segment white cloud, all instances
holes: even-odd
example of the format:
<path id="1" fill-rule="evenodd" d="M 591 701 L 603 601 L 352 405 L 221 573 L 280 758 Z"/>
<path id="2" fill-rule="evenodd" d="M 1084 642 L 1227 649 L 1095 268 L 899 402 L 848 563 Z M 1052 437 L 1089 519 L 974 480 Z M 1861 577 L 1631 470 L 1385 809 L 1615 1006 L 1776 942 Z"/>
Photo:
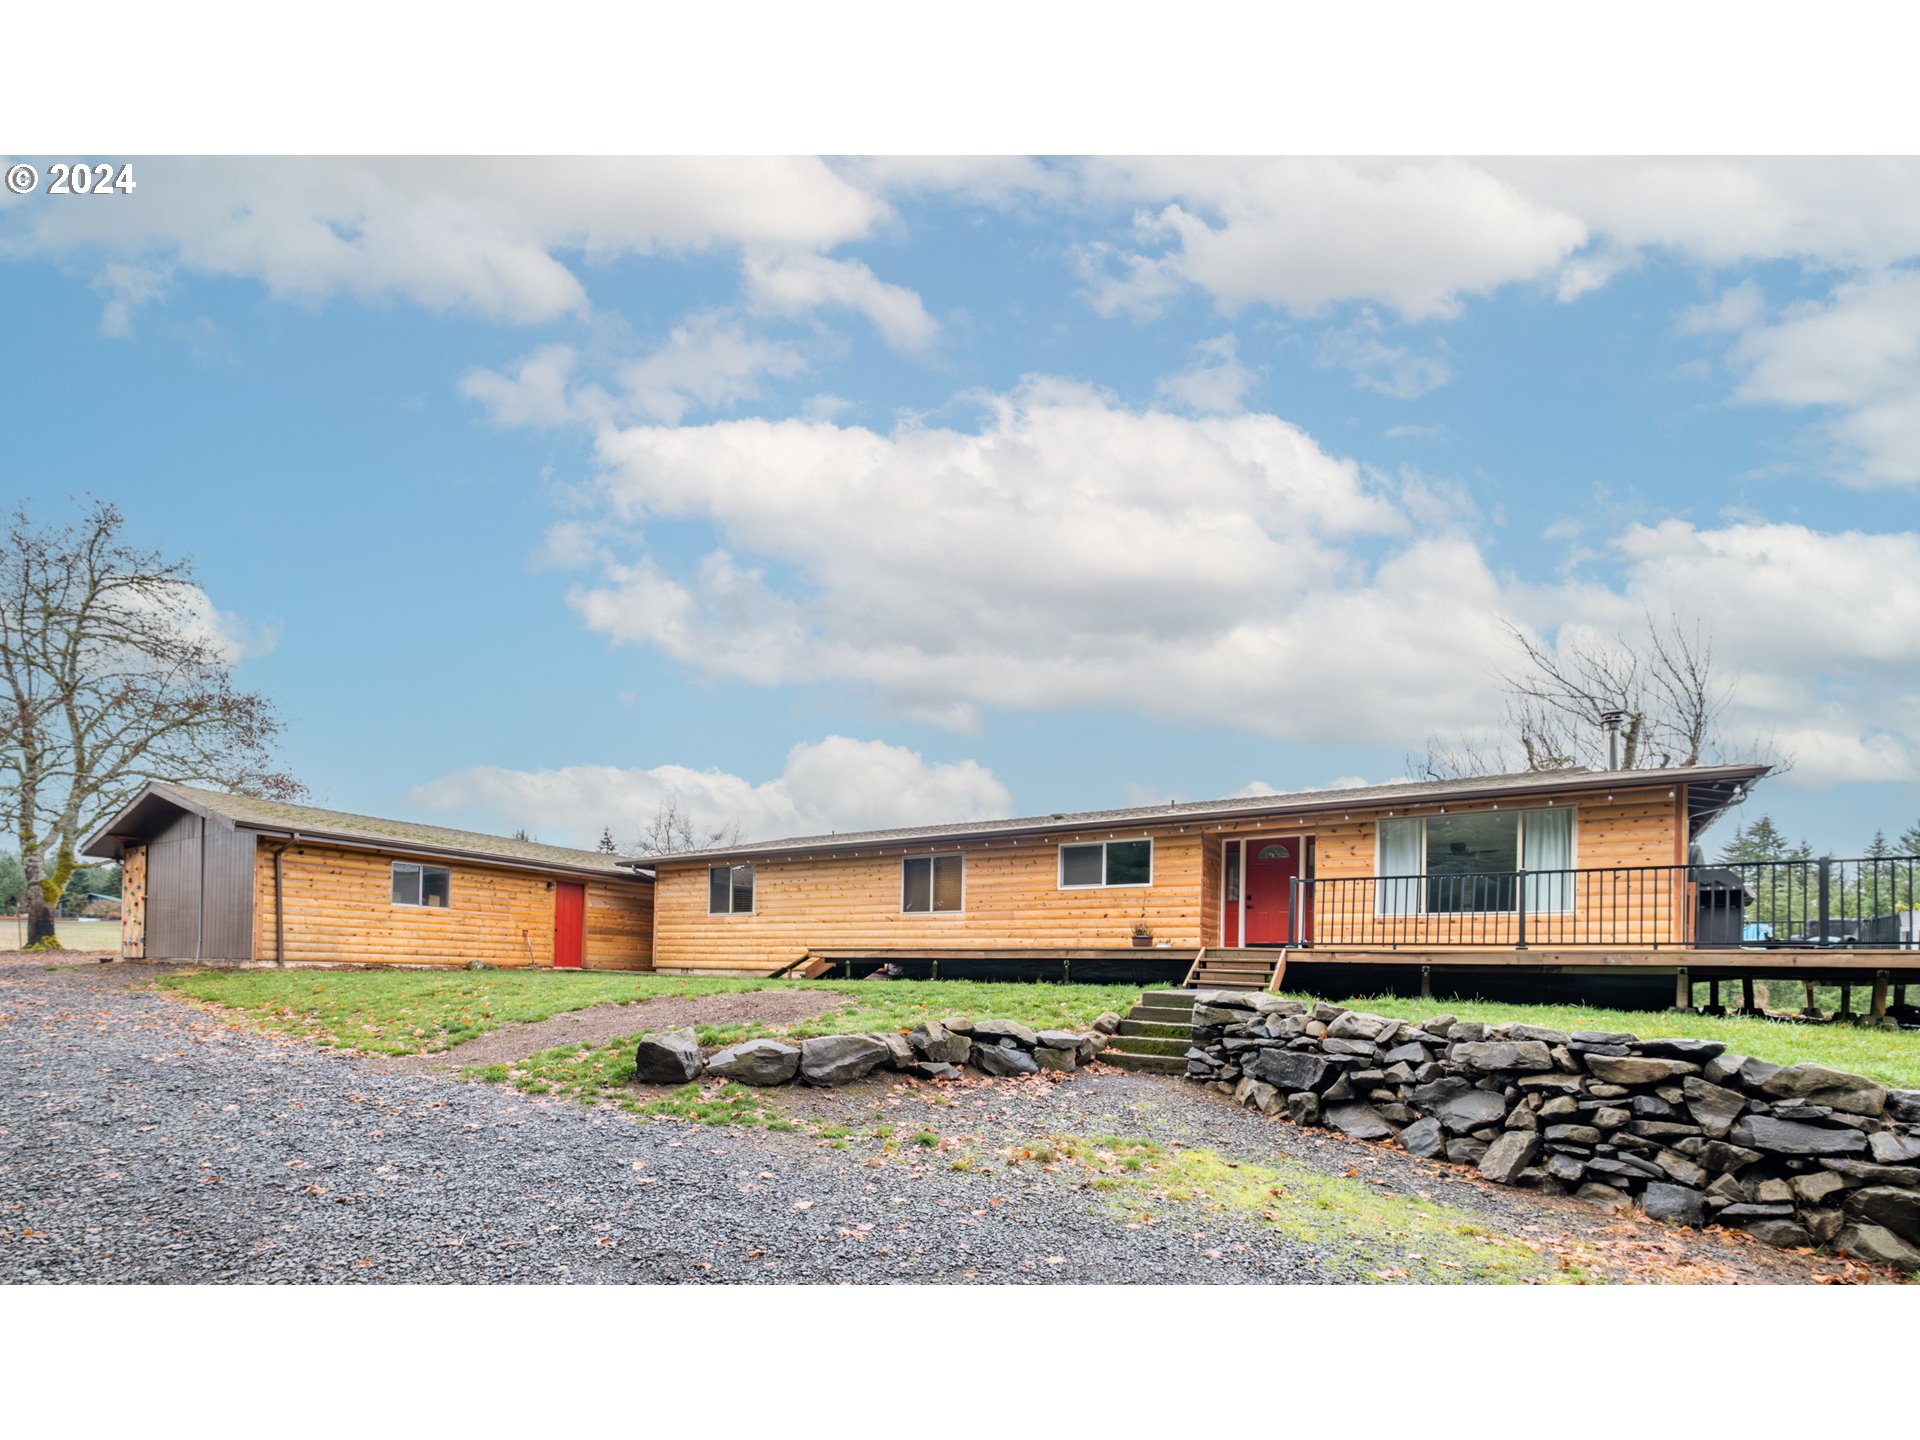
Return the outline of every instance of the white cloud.
<path id="1" fill-rule="evenodd" d="M 892 348 L 910 352 L 923 351 L 935 341 L 940 330 L 915 291 L 879 280 L 866 264 L 810 254 L 791 254 L 777 257 L 749 256 L 743 266 L 747 301 L 758 312 L 797 317 L 828 306 L 851 309 L 868 319 Z"/>
<path id="2" fill-rule="evenodd" d="M 520 826 L 553 843 L 594 844 L 605 826 L 620 844 L 630 844 L 663 804 L 676 804 L 702 833 L 737 825 L 746 840 L 1005 816 L 1013 813 L 1012 797 L 991 771 L 974 761 L 930 762 L 916 751 L 878 741 L 833 736 L 792 747 L 780 776 L 757 783 L 728 772 L 664 765 L 648 769 L 582 765 L 528 772 L 481 765 L 415 787 L 409 799 L 432 811 L 473 815 L 506 832 Z"/>
<path id="3" fill-rule="evenodd" d="M 1193 348 L 1194 359 L 1186 368 L 1157 381 L 1157 393 L 1182 408 L 1200 413 L 1225 414 L 1242 410 L 1246 395 L 1257 381 L 1257 375 L 1238 359 L 1236 337 L 1230 333 L 1197 343 Z"/>
<path id="4" fill-rule="evenodd" d="M 1753 281 L 1747 280 L 1725 290 L 1711 302 L 1690 308 L 1681 317 L 1680 330 L 1688 334 L 1717 334 L 1743 331 L 1759 323 L 1766 311 L 1765 297 Z"/>
<path id="5" fill-rule="evenodd" d="M 1375 313 L 1366 308 L 1347 326 L 1325 332 L 1321 337 L 1314 363 L 1323 368 L 1339 368 L 1352 372 L 1357 386 L 1397 399 L 1413 399 L 1444 386 L 1452 377 L 1452 366 L 1438 354 L 1423 354 L 1383 340 L 1384 327 Z"/>
<path id="6" fill-rule="evenodd" d="M 171 288 L 171 269 L 163 264 L 134 264 L 116 261 L 105 264 L 93 282 L 93 290 L 107 297 L 100 321 L 100 332 L 113 338 L 124 338 L 132 334 L 132 317 L 140 307 L 164 297 Z"/>
<path id="7" fill-rule="evenodd" d="M 1794 524 L 1743 522 L 1706 530 L 1675 519 L 1655 526 L 1631 525 L 1609 547 L 1622 572 L 1613 583 L 1571 581 L 1547 587 L 1509 586 L 1506 603 L 1542 631 L 1572 626 L 1603 634 L 1635 632 L 1647 613 L 1697 618 L 1710 627 L 1719 671 L 1738 680 L 1723 728 L 1737 738 L 1770 738 L 1793 758 L 1795 783 L 1822 784 L 1860 778 L 1903 779 L 1920 771 L 1920 533 L 1822 532 Z"/>
<path id="8" fill-rule="evenodd" d="M 619 380 L 638 412 L 676 424 L 690 407 L 712 408 L 727 407 L 759 398 L 761 376 L 789 378 L 805 370 L 805 359 L 791 346 L 746 332 L 740 325 L 704 313 L 675 328 L 663 345 L 644 358 L 620 366 Z"/>
<path id="9" fill-rule="evenodd" d="M 1227 312 L 1258 302 L 1309 315 L 1346 301 L 1374 301 L 1414 320 L 1456 314 L 1462 297 L 1551 274 L 1588 241 L 1588 229 L 1576 216 L 1540 203 L 1477 165 L 1448 160 L 1391 162 L 1292 158 L 1257 160 L 1106 160 L 1089 162 L 1083 174 L 1086 195 L 1149 206 L 1135 218 L 1137 249 L 1109 252 L 1120 271 L 1102 271 L 1092 296 L 1102 314 L 1140 310 L 1188 283 L 1204 290 Z"/>
<path id="10" fill-rule="evenodd" d="M 1816 407 L 1834 411 L 1826 426 L 1849 478 L 1863 484 L 1911 484 L 1920 481 L 1920 270 L 1889 271 L 1838 284 L 1824 303 L 1795 308 L 1769 324 L 1747 329 L 1734 344 L 1731 358 L 1743 374 L 1736 393 L 1743 400 L 1795 407 Z"/>
<path id="11" fill-rule="evenodd" d="M 909 714 L 965 728 L 981 710 L 1113 705 L 1186 718 L 1213 713 L 1280 735 L 1399 741 L 1409 729 L 1470 707 L 1483 686 L 1498 588 L 1473 544 L 1441 530 L 1411 538 L 1407 515 L 1379 484 L 1271 415 L 1197 419 L 1129 410 L 1087 388 L 1035 377 L 1012 395 L 985 397 L 989 417 L 976 433 L 903 424 L 889 434 L 808 422 L 743 420 L 674 429 L 641 426 L 600 435 L 606 511 L 624 524 L 663 516 L 708 521 L 719 543 L 691 572 L 671 573 L 651 554 L 618 561 L 569 596 L 588 626 L 620 642 L 655 647 L 700 670 L 763 684 L 857 682 Z M 1407 623 L 1409 615 L 1455 616 L 1440 629 Z"/>
<path id="12" fill-rule="evenodd" d="M 575 382 L 578 354 L 570 345 L 545 346 L 520 359 L 508 375 L 476 366 L 460 378 L 461 393 L 485 406 L 493 423 L 505 426 L 593 425 L 640 417 L 677 424 L 691 409 L 722 409 L 760 398 L 763 377 L 789 378 L 806 370 L 805 358 L 794 347 L 748 331 L 738 322 L 716 312 L 700 312 L 674 328 L 655 350 L 615 366 L 614 392 L 594 382 Z"/>
<path id="13" fill-rule="evenodd" d="M 572 380 L 578 356 L 573 346 L 558 344 L 542 347 L 519 360 L 510 376 L 475 366 L 461 377 L 458 388 L 463 395 L 485 406 L 493 423 L 503 426 L 560 427 L 598 418 L 611 409 L 611 402 L 602 391 L 582 395 L 574 393 Z"/>
<path id="14" fill-rule="evenodd" d="M 823 250 L 864 235 L 889 212 L 886 204 L 815 159 L 400 159 L 147 159 L 137 193 L 94 204 L 0 207 L 0 255 L 99 257 L 99 261 L 259 280 L 277 298 L 316 303 L 336 296 L 413 302 L 434 310 L 461 310 L 515 323 L 540 322 L 587 310 L 587 292 L 568 260 L 700 251 L 719 246 Z"/>

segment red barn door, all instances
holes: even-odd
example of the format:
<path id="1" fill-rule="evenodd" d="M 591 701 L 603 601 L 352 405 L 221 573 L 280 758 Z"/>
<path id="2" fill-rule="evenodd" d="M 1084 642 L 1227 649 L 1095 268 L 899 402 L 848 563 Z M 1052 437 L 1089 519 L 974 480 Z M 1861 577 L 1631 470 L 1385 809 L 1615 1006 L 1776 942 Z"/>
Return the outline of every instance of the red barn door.
<path id="1" fill-rule="evenodd" d="M 555 968 L 581 968 L 583 961 L 585 902 L 585 885 L 580 883 L 556 881 L 553 964 Z"/>

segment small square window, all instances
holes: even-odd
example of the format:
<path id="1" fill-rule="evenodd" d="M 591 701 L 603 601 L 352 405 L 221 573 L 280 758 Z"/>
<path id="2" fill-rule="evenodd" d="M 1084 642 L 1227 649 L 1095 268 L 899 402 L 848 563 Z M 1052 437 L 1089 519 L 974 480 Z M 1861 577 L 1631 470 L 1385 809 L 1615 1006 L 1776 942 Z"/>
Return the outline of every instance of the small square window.
<path id="1" fill-rule="evenodd" d="M 751 863 L 709 866 L 709 914 L 717 915 L 734 914 L 752 914 L 754 909 L 754 867 Z"/>
<path id="2" fill-rule="evenodd" d="M 391 862 L 391 901 L 396 905 L 446 909 L 451 905 L 451 871 L 445 867 L 426 866 L 408 862 Z"/>
<path id="3" fill-rule="evenodd" d="M 934 856 L 908 857 L 903 860 L 902 877 L 902 912 L 910 914 L 957 913 L 963 910 L 964 883 L 964 856 L 957 854 Z"/>

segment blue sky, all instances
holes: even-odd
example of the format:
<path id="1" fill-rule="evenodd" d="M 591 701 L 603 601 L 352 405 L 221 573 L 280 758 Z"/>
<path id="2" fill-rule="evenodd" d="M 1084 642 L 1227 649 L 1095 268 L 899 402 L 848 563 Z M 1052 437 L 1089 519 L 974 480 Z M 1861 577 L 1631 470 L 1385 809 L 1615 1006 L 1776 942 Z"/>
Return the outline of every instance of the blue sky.
<path id="1" fill-rule="evenodd" d="M 604 823 L 625 841 L 664 799 L 758 835 L 1393 779 L 1426 738 L 1497 725 L 1504 617 L 1549 641 L 1631 628 L 1647 608 L 1708 627 L 1734 689 L 1728 742 L 1769 736 L 1795 763 L 1753 803 L 1837 854 L 1920 819 L 1920 542 L 1912 512 L 1920 448 L 1920 169 L 1902 162 L 435 162 L 150 160 L 133 195 L 80 203 L 37 194 L 0 203 L 0 369 L 11 416 L 4 489 L 52 513 L 72 491 L 118 501 L 136 540 L 191 555 L 255 685 L 276 697 L 289 724 L 284 757 L 324 804 L 592 843 Z"/>

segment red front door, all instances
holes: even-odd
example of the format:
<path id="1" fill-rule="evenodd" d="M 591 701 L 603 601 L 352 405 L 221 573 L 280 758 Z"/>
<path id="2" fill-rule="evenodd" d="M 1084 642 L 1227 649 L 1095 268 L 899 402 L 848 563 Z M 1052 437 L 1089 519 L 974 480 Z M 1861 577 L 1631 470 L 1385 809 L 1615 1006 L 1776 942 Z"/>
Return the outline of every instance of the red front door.
<path id="1" fill-rule="evenodd" d="M 1245 945 L 1283 945 L 1292 941 L 1290 881 L 1300 874 L 1299 854 L 1303 841 L 1291 836 L 1283 840 L 1248 840 L 1244 871 Z"/>
<path id="2" fill-rule="evenodd" d="M 585 884 L 556 881 L 553 962 L 554 968 L 581 968 L 583 957 L 585 896 Z"/>

